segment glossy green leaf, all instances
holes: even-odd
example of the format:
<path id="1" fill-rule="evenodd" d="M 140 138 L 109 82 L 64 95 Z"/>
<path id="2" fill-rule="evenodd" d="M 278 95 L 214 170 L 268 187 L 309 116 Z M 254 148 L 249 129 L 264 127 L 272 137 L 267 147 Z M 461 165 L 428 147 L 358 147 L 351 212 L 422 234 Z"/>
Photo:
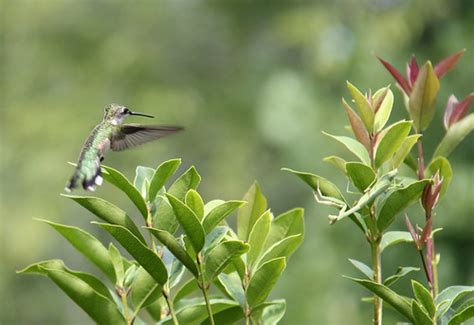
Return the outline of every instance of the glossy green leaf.
<path id="1" fill-rule="evenodd" d="M 336 140 L 342 144 L 350 151 L 355 155 L 364 163 L 368 165 L 370 165 L 370 159 L 369 154 L 367 150 L 361 143 L 354 139 L 349 137 L 343 136 L 335 136 L 325 132 L 322 133 Z"/>
<path id="2" fill-rule="evenodd" d="M 126 287 L 130 287 L 133 283 L 135 280 L 139 269 L 135 264 L 131 264 L 126 270 L 124 277 L 124 286 Z M 125 261 L 125 259 L 122 260 Z M 126 264 L 124 263 L 123 263 L 124 265 Z"/>
<path id="3" fill-rule="evenodd" d="M 76 271 L 70 269 L 65 266 L 63 261 L 58 259 L 54 259 L 52 260 L 47 260 L 32 264 L 17 273 L 22 274 L 37 274 L 41 275 L 48 276 L 48 270 L 54 270 L 63 271 L 72 275 L 85 282 L 99 294 L 111 301 L 114 301 L 109 290 L 106 285 L 93 275 L 88 273 Z"/>
<path id="4" fill-rule="evenodd" d="M 412 148 L 416 143 L 421 136 L 420 134 L 414 134 L 406 137 L 393 156 L 392 161 L 392 165 L 390 166 L 394 169 L 399 168 L 402 164 L 407 158 Z M 416 162 L 415 165 L 416 166 Z M 416 171 L 416 167 L 415 168 Z"/>
<path id="5" fill-rule="evenodd" d="M 409 114 L 414 123 L 414 126 L 418 133 L 426 129 L 433 119 L 435 112 L 435 102 L 440 86 L 439 80 L 434 72 L 431 62 L 429 61 L 423 65 L 418 74 L 417 80 L 414 84 L 409 100 Z"/>
<path id="6" fill-rule="evenodd" d="M 360 284 L 381 298 L 395 309 L 401 314 L 409 320 L 413 322 L 413 316 L 411 310 L 411 306 L 410 302 L 387 287 L 383 285 L 374 282 L 370 280 L 358 279 L 357 278 L 345 277 L 355 282 Z"/>
<path id="7" fill-rule="evenodd" d="M 71 199 L 78 203 L 101 219 L 108 223 L 120 225 L 126 228 L 134 234 L 138 239 L 144 243 L 146 242 L 142 235 L 135 224 L 129 216 L 122 210 L 116 206 L 109 202 L 100 198 L 94 197 L 80 196 L 66 195 L 60 194 L 63 196 Z"/>
<path id="8" fill-rule="evenodd" d="M 231 325 L 236 324 L 236 323 L 244 318 L 244 314 L 243 309 L 239 306 L 233 306 L 235 307 L 228 308 L 222 311 L 213 314 L 213 316 L 215 324 L 224 325 Z M 200 324 L 207 325 L 211 324 L 209 320 L 210 319 L 208 319 L 204 321 Z"/>
<path id="9" fill-rule="evenodd" d="M 294 170 L 288 168 L 284 168 L 281 170 L 287 171 L 297 176 L 313 189 L 315 191 L 319 189 L 321 193 L 325 196 L 332 197 L 340 200 L 345 201 L 344 197 L 336 185 L 324 178 L 318 175 L 313 174 L 308 172 L 302 172 Z"/>
<path id="10" fill-rule="evenodd" d="M 153 224 L 154 228 L 155 228 L 167 231 L 171 233 L 175 233 L 179 227 L 179 223 L 169 202 L 166 196 L 160 203 L 158 207 L 153 214 Z"/>
<path id="11" fill-rule="evenodd" d="M 425 177 L 433 177 L 439 170 L 439 175 L 442 180 L 441 190 L 440 194 L 442 197 L 445 193 L 451 181 L 453 176 L 453 172 L 450 164 L 448 160 L 442 156 L 438 156 L 431 161 L 425 170 Z"/>
<path id="12" fill-rule="evenodd" d="M 366 96 L 359 91 L 354 85 L 347 81 L 347 86 L 355 102 L 357 110 L 361 119 L 369 132 L 373 131 L 374 123 L 374 112 L 371 107 L 368 101 Z"/>
<path id="13" fill-rule="evenodd" d="M 437 147 L 433 156 L 434 157 L 441 156 L 448 157 L 451 153 L 461 142 L 468 134 L 474 130 L 474 113 L 471 113 L 459 121 L 450 126 L 445 135 Z"/>
<path id="14" fill-rule="evenodd" d="M 392 223 L 397 215 L 414 203 L 419 199 L 425 187 L 429 183 L 428 179 L 414 182 L 407 186 L 400 189 L 395 190 L 389 194 L 382 204 L 380 209 L 378 213 L 377 224 L 380 231 L 383 231 L 389 227 Z"/>
<path id="15" fill-rule="evenodd" d="M 247 204 L 240 208 L 237 218 L 238 237 L 243 240 L 247 241 L 251 230 L 253 226 L 259 217 L 263 214 L 267 207 L 267 203 L 266 199 L 262 193 L 259 184 L 255 181 L 250 188 L 244 196 L 243 201 L 247 202 Z"/>
<path id="16" fill-rule="evenodd" d="M 373 96 L 373 103 L 377 103 L 381 101 L 380 105 L 376 111 L 374 119 L 374 131 L 377 132 L 383 128 L 387 122 L 390 116 L 392 110 L 394 98 L 393 93 L 387 86 L 386 88 L 382 88 L 377 91 Z"/>
<path id="17" fill-rule="evenodd" d="M 211 231 L 227 217 L 236 210 L 241 207 L 247 202 L 243 201 L 232 201 L 227 201 L 220 204 L 215 207 L 209 211 L 209 213 L 205 215 L 204 219 L 202 221 L 202 225 L 207 235 Z"/>
<path id="18" fill-rule="evenodd" d="M 194 275 L 197 277 L 198 275 L 197 267 L 192 259 L 176 238 L 173 235 L 166 231 L 153 228 L 147 228 L 158 240 L 170 250 L 177 259 L 181 261 L 186 268 Z"/>
<path id="19" fill-rule="evenodd" d="M 229 228 L 226 226 L 219 226 L 215 228 L 210 232 L 210 233 L 206 235 L 205 242 L 203 249 L 204 254 L 209 250 L 211 249 L 221 242 L 226 235 L 229 231 Z"/>
<path id="20" fill-rule="evenodd" d="M 262 318 L 261 316 L 262 324 L 274 325 L 279 324 L 280 321 L 283 317 L 286 311 L 286 301 L 282 299 L 278 300 L 274 300 L 269 302 L 267 306 L 263 309 Z"/>
<path id="21" fill-rule="evenodd" d="M 77 227 L 64 225 L 41 219 L 35 219 L 37 220 L 46 223 L 56 230 L 82 254 L 102 271 L 112 283 L 115 283 L 115 273 L 107 248 L 97 239 L 89 233 Z"/>
<path id="22" fill-rule="evenodd" d="M 142 166 L 137 166 L 134 180 L 133 185 L 140 193 L 145 200 L 147 196 L 148 187 L 155 171 L 151 168 Z"/>
<path id="23" fill-rule="evenodd" d="M 238 302 L 243 307 L 245 307 L 245 293 L 239 276 L 237 272 L 233 272 L 229 274 L 223 273 L 219 274 L 217 279 L 230 297 L 234 300 Z"/>
<path id="24" fill-rule="evenodd" d="M 428 315 L 422 308 L 420 303 L 413 299 L 411 307 L 414 320 L 416 325 L 433 325 L 432 321 Z"/>
<path id="25" fill-rule="evenodd" d="M 416 267 L 398 267 L 398 268 L 395 274 L 391 276 L 386 278 L 383 283 L 384 285 L 388 287 L 393 284 L 401 278 L 408 274 L 412 272 L 415 272 L 420 270 L 420 268 Z"/>
<path id="26" fill-rule="evenodd" d="M 350 262 L 363 274 L 369 279 L 372 280 L 374 275 L 374 273 L 372 269 L 364 263 L 354 259 L 349 259 Z"/>
<path id="27" fill-rule="evenodd" d="M 408 231 L 391 231 L 383 234 L 382 239 L 380 245 L 380 249 L 382 253 L 387 247 L 398 244 L 399 243 L 404 243 L 413 242 L 413 239 Z"/>
<path id="28" fill-rule="evenodd" d="M 249 250 L 247 254 L 247 263 L 251 268 L 261 254 L 264 244 L 270 229 L 271 217 L 270 210 L 267 210 L 255 223 L 250 233 L 248 242 L 250 246 Z"/>
<path id="29" fill-rule="evenodd" d="M 374 183 L 376 177 L 375 173 L 371 167 L 361 163 L 357 162 L 347 162 L 346 167 L 347 175 L 356 188 L 361 192 L 364 193 L 366 189 Z"/>
<path id="30" fill-rule="evenodd" d="M 165 184 L 168 180 L 176 171 L 179 167 L 181 163 L 181 159 L 172 159 L 167 161 L 166 161 L 159 165 L 154 172 L 150 182 L 148 194 L 148 200 L 153 201 L 160 190 Z"/>
<path id="31" fill-rule="evenodd" d="M 267 251 L 271 246 L 287 237 L 300 234 L 304 235 L 305 230 L 304 219 L 304 210 L 301 208 L 296 208 L 285 212 L 279 215 L 271 221 L 270 230 L 264 245 L 263 251 Z"/>
<path id="32" fill-rule="evenodd" d="M 103 295 L 99 293 L 88 283 L 74 274 L 58 268 L 54 268 L 40 267 L 43 274 L 47 276 L 59 287 L 81 308 L 98 324 L 126 324 L 125 320 L 116 305 L 110 300 Z"/>
<path id="33" fill-rule="evenodd" d="M 345 174 L 346 174 L 346 169 L 345 164 L 346 166 L 346 161 L 338 156 L 333 155 L 331 156 L 330 156 L 323 158 L 323 161 L 330 163 L 336 167 L 338 169 Z"/>
<path id="34" fill-rule="evenodd" d="M 273 288 L 281 274 L 285 268 L 286 264 L 285 257 L 274 259 L 267 262 L 258 268 L 253 275 L 250 280 L 248 288 L 246 293 L 247 297 L 247 302 L 251 308 L 263 302 L 267 297 Z"/>
<path id="35" fill-rule="evenodd" d="M 281 257 L 286 257 L 287 261 L 301 243 L 303 239 L 303 234 L 297 234 L 286 237 L 272 245 L 262 256 L 258 261 L 258 265 L 261 265 L 270 260 Z"/>
<path id="36" fill-rule="evenodd" d="M 442 291 L 436 296 L 434 301 L 435 305 L 439 305 L 442 301 L 448 301 L 448 303 L 444 304 L 442 309 L 438 310 L 437 316 L 440 317 L 446 313 L 453 304 L 460 299 L 466 295 L 474 293 L 474 286 L 451 286 L 446 288 Z"/>
<path id="37" fill-rule="evenodd" d="M 428 311 L 428 315 L 431 317 L 435 316 L 434 315 L 436 310 L 433 299 L 428 289 L 426 289 L 423 285 L 418 282 L 414 280 L 412 280 L 412 287 L 416 300 Z"/>
<path id="38" fill-rule="evenodd" d="M 175 197 L 180 200 L 184 201 L 186 193 L 191 189 L 197 189 L 201 181 L 201 177 L 198 173 L 194 166 L 191 166 L 188 170 L 179 177 L 169 188 L 167 192 Z"/>
<path id="39" fill-rule="evenodd" d="M 205 266 L 207 282 L 212 282 L 215 277 L 217 277 L 232 260 L 234 258 L 243 254 L 247 252 L 250 246 L 240 241 L 224 241 L 209 251 L 205 259 Z"/>
<path id="40" fill-rule="evenodd" d="M 171 194 L 167 193 L 167 197 L 173 209 L 175 215 L 178 221 L 182 227 L 187 237 L 190 241 L 193 247 L 195 252 L 199 252 L 202 248 L 204 244 L 205 238 L 205 233 L 203 228 L 198 219 L 193 211 L 177 198 Z"/>
<path id="41" fill-rule="evenodd" d="M 116 284 L 123 286 L 125 275 L 125 271 L 123 263 L 123 259 L 118 249 L 111 243 L 110 242 L 108 251 L 109 253 L 110 259 L 112 262 L 115 272 L 116 280 Z"/>
<path id="42" fill-rule="evenodd" d="M 188 296 L 199 289 L 198 283 L 196 278 L 194 277 L 193 277 L 183 284 L 176 292 L 173 299 L 174 303 L 176 303 L 182 299 Z"/>
<path id="43" fill-rule="evenodd" d="M 138 270 L 135 280 L 131 288 L 131 301 L 133 305 L 135 312 L 141 309 L 146 307 L 151 304 L 159 298 L 162 294 L 162 288 L 156 280 L 150 276 L 148 272 L 141 266 Z"/>
<path id="44" fill-rule="evenodd" d="M 474 305 L 470 305 L 458 312 L 449 320 L 448 325 L 460 325 L 464 322 L 471 319 L 474 319 Z"/>
<path id="45" fill-rule="evenodd" d="M 205 303 L 202 298 L 194 298 L 188 300 L 187 304 L 180 308 L 176 311 L 176 315 L 180 324 L 199 324 L 205 321 L 208 317 L 207 308 Z M 212 299 L 211 297 L 210 302 L 213 313 L 219 313 L 225 310 L 235 307 L 240 307 L 237 302 L 227 299 L 216 298 Z M 172 324 L 172 320 L 168 317 L 159 324 L 165 325 Z"/>
<path id="46" fill-rule="evenodd" d="M 146 204 L 144 199 L 138 189 L 134 187 L 131 183 L 122 173 L 117 170 L 107 166 L 102 165 L 102 168 L 106 171 L 102 175 L 105 180 L 118 188 L 126 194 L 129 198 L 135 205 L 141 213 L 144 218 L 147 219 L 148 212 Z"/>
<path id="47" fill-rule="evenodd" d="M 187 192 L 187 193 L 185 197 L 185 204 L 194 212 L 196 216 L 200 221 L 203 219 L 204 215 L 204 203 L 199 193 L 192 189 Z"/>
<path id="48" fill-rule="evenodd" d="M 97 224 L 111 234 L 144 269 L 161 285 L 165 284 L 168 278 L 167 270 L 161 259 L 135 236 L 127 229 L 121 226 L 103 223 L 95 223 Z"/>
<path id="49" fill-rule="evenodd" d="M 385 162 L 391 158 L 404 142 L 410 131 L 412 125 L 412 121 L 400 121 L 391 125 L 380 134 L 375 149 L 375 166 L 378 168 Z"/>
<path id="50" fill-rule="evenodd" d="M 163 255 L 163 260 L 166 261 L 165 264 L 167 266 L 169 277 L 168 281 L 169 285 L 169 289 L 171 289 L 177 285 L 181 280 L 184 274 L 185 270 L 185 266 L 181 262 L 179 259 L 175 258 L 171 251 L 166 248 Z M 169 262 L 167 261 L 170 260 Z"/>

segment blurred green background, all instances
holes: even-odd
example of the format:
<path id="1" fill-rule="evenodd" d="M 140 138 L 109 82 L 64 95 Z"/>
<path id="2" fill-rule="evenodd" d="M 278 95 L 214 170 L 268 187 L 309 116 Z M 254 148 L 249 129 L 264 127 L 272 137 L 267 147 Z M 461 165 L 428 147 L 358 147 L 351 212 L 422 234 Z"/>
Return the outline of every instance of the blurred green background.
<path id="1" fill-rule="evenodd" d="M 430 58 L 435 62 L 461 48 L 468 48 L 457 69 L 443 78 L 436 119 L 425 138 L 428 154 L 443 135 L 441 118 L 446 100 L 453 91 L 460 98 L 474 90 L 474 2 L 449 0 L 232 1 L 4 1 L 0 2 L 0 45 L 1 205 L 0 324 L 90 324 L 88 317 L 48 280 L 31 276 L 17 276 L 14 271 L 40 259 L 63 258 L 71 268 L 96 271 L 50 228 L 31 219 L 37 217 L 83 227 L 106 241 L 111 240 L 88 222 L 94 217 L 73 202 L 59 197 L 73 169 L 65 161 L 75 161 L 84 140 L 91 128 L 101 120 L 105 104 L 115 101 L 157 116 L 156 122 L 179 124 L 186 127 L 186 132 L 124 153 L 109 153 L 105 162 L 132 178 L 136 165 L 156 166 L 168 158 L 183 157 L 183 169 L 194 163 L 203 177 L 200 189 L 205 199 L 240 199 L 254 179 L 258 179 L 275 215 L 296 206 L 305 206 L 307 231 L 304 243 L 291 260 L 273 296 L 286 298 L 288 305 L 283 324 L 367 324 L 371 318 L 371 306 L 359 301 L 367 292 L 340 276 L 358 274 L 346 260 L 350 257 L 369 262 L 368 247 L 354 226 L 347 221 L 330 227 L 325 216 L 329 210 L 316 205 L 309 189 L 294 177 L 279 170 L 283 166 L 325 174 L 343 187 L 346 181 L 321 159 L 330 154 L 346 155 L 343 149 L 323 136 L 321 130 L 341 135 L 346 118 L 340 103 L 340 96 L 348 96 L 344 80 L 350 80 L 361 89 L 376 89 L 394 82 L 374 57 L 375 53 L 387 59 L 403 71 L 405 62 L 416 52 L 420 62 Z M 470 136 L 451 156 L 455 176 L 447 196 L 440 204 L 434 225 L 445 228 L 438 237 L 437 248 L 441 254 L 440 285 L 474 284 L 474 167 L 474 136 Z M 384 274 L 393 273 L 398 265 L 419 265 L 413 246 L 401 245 L 384 254 Z M 96 192 L 135 215 L 136 211 L 119 191 L 106 184 Z M 396 89 L 396 101 L 392 121 L 405 116 L 400 94 Z M 407 280 L 398 283 L 396 289 L 408 294 Z M 396 315 L 387 309 L 387 324 L 395 323 Z M 421 214 L 414 211 L 411 218 L 421 223 Z M 393 229 L 405 230 L 399 219 Z"/>

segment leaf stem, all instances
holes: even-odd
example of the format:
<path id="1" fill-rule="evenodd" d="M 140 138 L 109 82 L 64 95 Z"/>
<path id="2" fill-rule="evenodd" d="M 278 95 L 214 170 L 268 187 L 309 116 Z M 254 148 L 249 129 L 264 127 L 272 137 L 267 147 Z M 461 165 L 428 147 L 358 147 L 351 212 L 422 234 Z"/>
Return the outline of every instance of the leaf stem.
<path id="1" fill-rule="evenodd" d="M 121 299 L 124 310 L 124 316 L 127 324 L 132 324 L 129 313 L 129 311 L 127 299 L 127 294 L 125 290 L 121 289 L 120 292 Z"/>
<path id="2" fill-rule="evenodd" d="M 381 261 L 380 240 L 376 240 L 372 239 L 370 242 L 371 248 L 373 267 L 374 276 L 373 281 L 379 284 L 382 284 Z M 374 325 L 382 325 L 382 312 L 383 302 L 381 298 L 374 294 Z"/>
<path id="3" fill-rule="evenodd" d="M 211 325 L 215 325 L 212 309 L 208 295 L 207 288 L 208 290 L 208 286 L 205 280 L 203 267 L 202 262 L 202 258 L 200 253 L 198 253 L 196 259 L 198 267 L 199 275 L 198 283 L 201 290 L 203 294 L 205 301 L 207 310 L 209 317 L 210 323 Z"/>
<path id="4" fill-rule="evenodd" d="M 174 310 L 173 303 L 171 299 L 169 293 L 168 284 L 167 282 L 163 288 L 162 293 L 167 303 L 170 315 L 171 315 L 172 319 L 174 325 L 178 325 L 179 323 L 176 314 Z"/>

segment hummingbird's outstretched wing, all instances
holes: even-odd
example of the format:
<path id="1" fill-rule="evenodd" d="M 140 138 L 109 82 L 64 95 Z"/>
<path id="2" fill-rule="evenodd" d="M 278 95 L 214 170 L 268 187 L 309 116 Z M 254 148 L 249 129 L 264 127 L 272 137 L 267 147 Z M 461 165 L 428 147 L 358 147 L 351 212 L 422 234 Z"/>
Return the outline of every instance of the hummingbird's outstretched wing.
<path id="1" fill-rule="evenodd" d="M 147 125 L 133 124 L 123 124 L 118 132 L 114 133 L 111 139 L 111 149 L 114 151 L 119 151 L 128 149 L 166 136 L 182 130 L 184 128 L 177 126 Z"/>

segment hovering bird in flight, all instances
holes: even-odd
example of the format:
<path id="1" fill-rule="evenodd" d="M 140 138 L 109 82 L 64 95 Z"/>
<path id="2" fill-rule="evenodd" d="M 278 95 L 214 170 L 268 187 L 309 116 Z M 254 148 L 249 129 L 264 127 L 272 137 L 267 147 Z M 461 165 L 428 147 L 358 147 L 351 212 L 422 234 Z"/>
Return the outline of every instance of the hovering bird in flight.
<path id="1" fill-rule="evenodd" d="M 154 116 L 143 113 L 133 112 L 125 106 L 114 104 L 110 104 L 105 107 L 103 121 L 94 128 L 85 142 L 80 153 L 76 168 L 65 189 L 68 193 L 78 186 L 82 186 L 85 190 L 94 191 L 96 187 L 101 185 L 102 181 L 100 164 L 104 157 L 105 152 L 110 149 L 114 151 L 120 151 L 149 142 L 182 130 L 184 128 L 177 126 L 147 125 L 135 124 L 122 124 L 125 118 L 131 115 L 141 116 L 153 118 Z"/>

